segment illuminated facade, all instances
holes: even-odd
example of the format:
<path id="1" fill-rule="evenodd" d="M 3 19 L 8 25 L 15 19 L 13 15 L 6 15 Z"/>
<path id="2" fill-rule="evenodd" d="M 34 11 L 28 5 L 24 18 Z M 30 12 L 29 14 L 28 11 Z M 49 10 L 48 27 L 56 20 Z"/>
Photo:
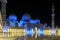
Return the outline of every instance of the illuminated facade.
<path id="1" fill-rule="evenodd" d="M 8 22 L 9 22 L 11 27 L 13 27 L 17 25 L 15 24 L 19 21 L 17 21 L 17 17 L 14 15 L 10 15 L 7 19 L 6 23 L 8 26 Z"/>
<path id="2" fill-rule="evenodd" d="M 47 24 L 45 24 L 41 26 L 39 26 L 39 29 L 38 27 L 39 23 L 41 25 L 40 20 L 38 19 L 34 19 L 36 20 L 31 19 L 31 16 L 27 14 L 22 16 L 22 18 L 19 23 L 17 20 L 17 16 L 15 15 L 10 15 L 5 22 L 6 22 L 6 28 L 4 30 L 2 26 L 2 22 L 1 11 L 0 14 L 0 33 L 3 32 L 2 34 L 5 32 L 9 33 L 7 35 L 7 37 L 15 37 L 26 36 L 34 36 L 34 34 L 36 39 L 39 35 L 39 37 L 44 36 L 49 36 L 53 35 L 60 36 L 60 29 L 57 30 L 53 29 L 52 31 L 51 27 L 50 29 L 45 29 L 46 26 L 47 28 Z M 55 26 L 54 21 L 54 15 L 52 15 L 52 27 L 54 28 L 54 24 Z M 54 13 L 54 9 L 52 9 L 52 13 Z M 5 4 L 5 6 L 6 6 L 6 5 Z M 53 6 L 53 8 L 54 8 L 54 7 Z M 3 15 L 3 14 L 2 13 L 2 15 Z M 5 16 L 6 18 L 6 15 Z M 5 19 L 4 18 L 4 20 L 5 20 Z M 17 24 L 19 25 L 16 25 Z M 43 27 L 44 27 L 44 28 L 43 29 Z M 35 29 L 34 30 L 34 28 L 35 28 Z M 7 29 L 7 30 L 6 31 L 6 29 Z M 13 40 L 12 38 L 10 40 L 12 39 Z"/>
<path id="3" fill-rule="evenodd" d="M 28 22 L 29 24 L 33 24 L 33 25 L 40 24 L 40 20 L 33 20 L 31 19 L 29 20 L 29 18 L 27 18 L 27 20 L 29 20 L 29 21 L 26 21 L 26 19 L 23 17 L 24 19 L 20 21 L 20 24 L 21 26 L 20 27 L 17 25 L 17 28 L 16 25 L 14 24 L 15 26 L 14 27 L 11 27 L 12 26 L 11 23 L 17 23 L 18 24 L 18 22 L 17 22 L 17 17 L 15 15 L 12 15 L 7 18 L 7 22 L 9 21 L 10 22 L 10 25 L 9 26 L 8 25 L 6 25 L 8 27 L 10 26 L 11 28 L 7 28 L 7 32 L 8 32 L 8 37 L 14 37 L 14 36 L 25 36 L 25 35 L 28 35 L 28 36 L 34 36 L 34 35 L 37 35 L 35 36 L 36 38 L 37 36 L 43 36 L 44 35 L 44 36 L 50 36 L 54 34 L 56 35 L 60 35 L 58 31 L 58 34 L 56 34 L 56 31 L 54 31 L 54 30 L 52 31 L 52 29 L 44 29 L 42 24 L 42 26 L 40 26 L 40 28 L 37 27 L 37 25 L 36 28 L 35 28 L 35 26 L 32 27 L 30 26 L 31 28 L 29 28 L 29 26 L 28 26 Z M 47 24 L 44 24 L 45 26 L 47 26 Z M 8 24 L 8 23 L 5 23 Z M 26 26 L 24 27 L 24 26 Z M 21 27 L 23 27 L 21 28 Z M 36 28 L 38 28 L 36 29 Z M 22 34 L 20 35 L 20 34 Z M 35 28 L 35 29 L 34 29 Z M 59 31 L 59 30 L 58 30 Z M 6 31 L 5 32 L 6 32 Z"/>

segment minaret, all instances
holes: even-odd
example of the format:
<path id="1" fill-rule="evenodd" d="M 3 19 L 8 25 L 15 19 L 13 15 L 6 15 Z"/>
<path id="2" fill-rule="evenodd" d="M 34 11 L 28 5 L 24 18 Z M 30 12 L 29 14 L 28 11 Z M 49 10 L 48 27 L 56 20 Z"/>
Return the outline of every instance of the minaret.
<path id="1" fill-rule="evenodd" d="M 51 14 L 52 18 L 52 25 L 51 23 L 53 30 L 55 26 L 55 21 L 54 16 L 55 18 L 54 9 L 54 3 L 52 6 L 52 16 Z"/>
<path id="2" fill-rule="evenodd" d="M 0 32 L 2 32 L 2 22 L 1 11 L 0 12 Z"/>
<path id="3" fill-rule="evenodd" d="M 1 1 L 2 13 L 2 24 L 5 25 L 6 19 L 6 6 L 7 0 L 0 0 Z"/>

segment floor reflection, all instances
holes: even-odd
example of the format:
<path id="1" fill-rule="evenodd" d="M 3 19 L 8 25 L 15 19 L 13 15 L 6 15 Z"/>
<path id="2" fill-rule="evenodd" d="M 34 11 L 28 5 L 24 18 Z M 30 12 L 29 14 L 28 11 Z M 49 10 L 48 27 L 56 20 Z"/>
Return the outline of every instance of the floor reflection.
<path id="1" fill-rule="evenodd" d="M 28 35 L 24 36 L 18 36 L 12 37 L 8 37 L 8 33 L 4 32 L 5 33 L 0 33 L 0 40 L 60 40 L 60 37 L 54 37 L 44 36 L 35 38 L 34 36 L 32 37 L 31 35 L 27 36 Z"/>

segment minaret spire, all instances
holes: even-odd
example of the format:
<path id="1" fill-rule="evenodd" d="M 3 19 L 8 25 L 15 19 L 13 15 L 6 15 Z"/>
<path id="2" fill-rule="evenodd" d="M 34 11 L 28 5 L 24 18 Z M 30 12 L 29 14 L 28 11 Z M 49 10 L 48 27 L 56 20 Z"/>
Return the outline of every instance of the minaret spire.
<path id="1" fill-rule="evenodd" d="M 6 6 L 7 0 L 0 0 L 1 1 L 1 5 L 2 9 L 1 7 L 2 15 L 1 13 L 2 17 L 2 24 L 5 25 L 6 21 Z"/>
<path id="2" fill-rule="evenodd" d="M 52 5 L 52 12 L 54 15 L 54 2 Z"/>
<path id="3" fill-rule="evenodd" d="M 54 9 L 54 2 L 52 5 L 52 16 L 51 14 L 52 18 L 52 25 L 51 23 L 53 29 L 55 26 L 55 21 L 54 16 L 55 18 Z"/>

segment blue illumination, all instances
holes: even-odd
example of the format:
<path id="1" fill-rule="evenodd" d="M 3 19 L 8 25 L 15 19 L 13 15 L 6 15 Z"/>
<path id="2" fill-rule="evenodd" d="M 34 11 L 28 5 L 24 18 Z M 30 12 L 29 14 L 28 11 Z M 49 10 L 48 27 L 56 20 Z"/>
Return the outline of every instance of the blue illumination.
<path id="1" fill-rule="evenodd" d="M 18 27 L 24 26 L 23 25 L 23 21 L 21 21 L 18 23 Z"/>
<path id="2" fill-rule="evenodd" d="M 7 23 L 9 21 L 11 27 L 15 26 L 17 22 L 17 16 L 13 15 L 10 15 L 7 20 Z"/>
<path id="3" fill-rule="evenodd" d="M 8 32 L 8 26 L 7 26 L 3 28 L 2 29 L 3 32 Z"/>
<path id="4" fill-rule="evenodd" d="M 23 20 L 27 21 L 25 20 L 29 21 L 31 19 L 30 15 L 26 14 L 22 16 L 22 20 Z"/>
<path id="5" fill-rule="evenodd" d="M 24 29 L 28 30 L 27 29 L 27 24 L 25 24 L 24 27 Z"/>
<path id="6" fill-rule="evenodd" d="M 40 29 L 38 35 L 39 33 L 40 37 L 42 37 L 44 33 L 43 29 Z"/>
<path id="7" fill-rule="evenodd" d="M 43 28 L 46 29 L 44 28 L 48 28 L 47 22 L 46 24 L 45 22 Z"/>
<path id="8" fill-rule="evenodd" d="M 26 22 L 21 20 L 18 24 L 18 27 L 24 26 L 26 23 Z"/>
<path id="9" fill-rule="evenodd" d="M 32 24 L 36 24 L 36 21 L 35 20 L 31 20 L 30 23 Z"/>
<path id="10" fill-rule="evenodd" d="M 10 26 L 13 27 L 17 25 L 13 22 L 10 22 Z"/>
<path id="11" fill-rule="evenodd" d="M 40 29 L 40 34 L 43 34 L 43 29 Z"/>
<path id="12" fill-rule="evenodd" d="M 40 22 L 40 20 L 30 20 L 30 23 L 33 24 L 39 24 Z"/>
<path id="13" fill-rule="evenodd" d="M 17 20 L 17 16 L 13 15 L 11 15 L 8 17 L 10 21 L 11 20 L 14 19 L 12 20 Z"/>
<path id="14" fill-rule="evenodd" d="M 32 36 L 33 32 L 32 29 L 30 30 L 26 30 L 26 35 L 28 36 Z"/>
<path id="15" fill-rule="evenodd" d="M 26 14 L 22 16 L 22 18 L 18 24 L 18 27 L 22 27 L 21 26 L 27 27 L 23 25 L 26 25 L 28 21 L 29 22 L 31 18 L 30 15 Z"/>

